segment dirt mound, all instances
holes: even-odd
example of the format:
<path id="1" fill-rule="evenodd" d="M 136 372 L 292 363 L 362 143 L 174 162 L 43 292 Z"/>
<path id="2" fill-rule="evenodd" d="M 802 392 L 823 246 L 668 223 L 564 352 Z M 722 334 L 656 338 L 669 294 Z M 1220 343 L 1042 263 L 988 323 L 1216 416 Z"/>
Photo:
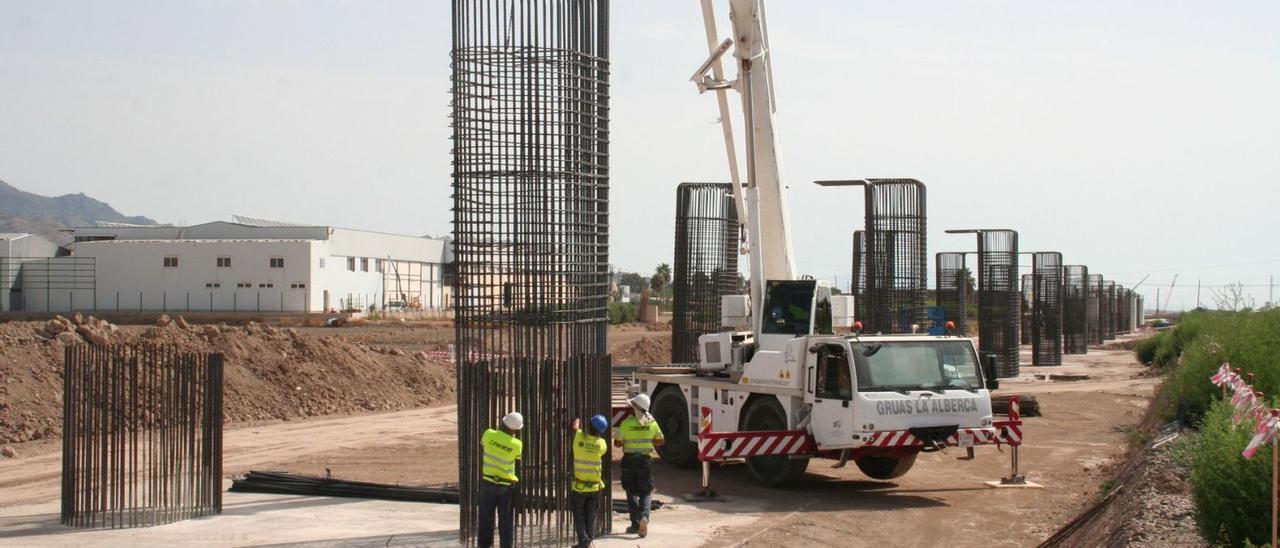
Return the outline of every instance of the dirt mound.
<path id="1" fill-rule="evenodd" d="M 61 423 L 63 350 L 69 344 L 105 344 L 134 343 L 173 344 L 186 351 L 219 352 L 225 354 L 225 418 L 230 422 L 300 418 L 341 413 L 395 410 L 426 406 L 454 399 L 453 366 L 424 352 L 407 352 L 401 348 L 373 346 L 336 337 L 252 323 L 242 327 L 222 325 L 191 325 L 181 318 L 163 318 L 152 328 L 119 327 L 91 318 L 0 324 L 0 444 L 59 437 Z"/>
<path id="2" fill-rule="evenodd" d="M 669 333 L 646 333 L 646 335 L 630 340 L 611 342 L 610 349 L 615 364 L 659 364 L 671 362 L 672 341 Z"/>

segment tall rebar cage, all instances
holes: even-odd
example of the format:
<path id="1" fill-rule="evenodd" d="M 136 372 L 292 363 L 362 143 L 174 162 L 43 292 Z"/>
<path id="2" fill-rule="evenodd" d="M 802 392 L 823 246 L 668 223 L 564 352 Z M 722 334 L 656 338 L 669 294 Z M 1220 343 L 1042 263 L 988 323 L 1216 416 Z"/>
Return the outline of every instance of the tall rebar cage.
<path id="1" fill-rule="evenodd" d="M 1102 337 L 1104 341 L 1114 340 L 1116 337 L 1115 326 L 1116 303 L 1115 282 L 1113 281 L 1104 279 L 1101 286 L 1099 320 Z"/>
<path id="2" fill-rule="evenodd" d="M 1032 347 L 1033 365 L 1061 365 L 1063 352 L 1064 276 L 1062 254 L 1058 252 L 1037 252 L 1032 255 L 1033 261 L 1033 292 Z"/>
<path id="3" fill-rule="evenodd" d="M 1087 265 L 1065 265 L 1064 270 L 1063 299 L 1063 337 L 1065 354 L 1087 354 L 1089 341 L 1088 336 L 1088 296 L 1089 290 Z"/>
<path id="4" fill-rule="evenodd" d="M 1144 296 L 1140 294 L 1135 294 L 1135 321 L 1134 323 L 1135 327 L 1139 327 L 1145 324 Z"/>
<path id="5" fill-rule="evenodd" d="M 1115 311 L 1113 315 L 1115 319 L 1115 333 L 1117 337 L 1122 334 L 1127 333 L 1126 326 L 1128 310 L 1127 289 L 1117 283 L 1114 291 L 1115 299 Z"/>
<path id="6" fill-rule="evenodd" d="M 964 336 L 967 332 L 967 305 L 969 301 L 969 280 L 970 274 L 966 266 L 965 253 L 951 252 L 938 252 L 935 257 L 935 296 L 937 306 L 942 308 L 945 320 L 955 323 L 955 333 Z"/>
<path id="7" fill-rule="evenodd" d="M 850 293 L 855 297 L 855 318 L 863 321 L 862 308 L 866 287 L 866 256 L 865 252 L 866 246 L 865 231 L 861 230 L 853 231 L 851 284 Z"/>
<path id="8" fill-rule="evenodd" d="M 572 534 L 568 497 L 572 470 L 571 435 L 564 426 L 573 419 L 610 411 L 610 365 L 606 342 L 608 287 L 609 11 L 605 0 L 560 0 L 553 2 L 518 2 L 507 0 L 453 0 L 452 71 L 454 293 L 457 371 L 459 478 L 461 497 L 460 538 L 467 544 L 475 541 L 481 465 L 480 438 L 486 428 L 496 428 L 502 415 L 515 410 L 525 415 L 516 502 L 517 545 L 568 542 Z M 605 495 L 600 502 L 599 515 L 609 515 L 609 466 L 605 466 Z M 607 532 L 611 520 L 597 520 L 598 533 Z"/>
<path id="9" fill-rule="evenodd" d="M 223 355 L 183 352 L 171 346 L 105 346 L 71 345 L 64 350 L 61 503 L 61 522 L 68 526 L 117 528 L 150 526 L 222 512 Z"/>
<path id="10" fill-rule="evenodd" d="M 1099 274 L 1089 274 L 1087 279 L 1088 295 L 1087 309 L 1088 319 L 1088 338 L 1089 344 L 1102 344 L 1105 333 L 1102 327 L 1101 314 L 1103 310 L 1102 297 L 1103 291 L 1102 287 L 1103 277 Z"/>
<path id="11" fill-rule="evenodd" d="M 1034 301 L 1034 274 L 1022 274 L 1021 279 L 1020 306 L 1020 325 L 1019 340 L 1021 345 L 1028 345 L 1032 344 L 1032 324 Z"/>
<path id="12" fill-rule="evenodd" d="M 677 188 L 673 280 L 672 363 L 693 363 L 698 361 L 698 336 L 718 331 L 721 326 L 720 307 L 721 297 L 737 290 L 737 246 L 739 227 L 731 183 L 682 183 Z"/>
<path id="13" fill-rule="evenodd" d="M 862 183 L 865 187 L 865 297 L 860 305 L 865 329 L 871 333 L 911 333 L 913 325 L 923 325 L 927 318 L 926 302 L 928 289 L 927 276 L 926 188 L 924 184 L 914 179 L 867 179 Z"/>
<path id="14" fill-rule="evenodd" d="M 996 360 L 996 373 L 1000 378 L 1016 377 L 1019 372 L 1019 347 L 1020 302 L 1018 232 L 1008 229 L 965 229 L 946 231 L 952 234 L 976 234 L 978 241 L 977 291 L 978 297 L 979 351 L 994 354 Z"/>

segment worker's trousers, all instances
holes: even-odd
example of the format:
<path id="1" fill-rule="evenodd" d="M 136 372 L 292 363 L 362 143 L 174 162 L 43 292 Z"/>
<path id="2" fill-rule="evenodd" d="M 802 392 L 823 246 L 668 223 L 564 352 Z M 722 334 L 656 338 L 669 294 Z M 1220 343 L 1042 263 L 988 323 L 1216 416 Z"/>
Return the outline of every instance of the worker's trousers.
<path id="1" fill-rule="evenodd" d="M 570 495 L 570 507 L 573 517 L 574 529 L 579 546 L 589 546 L 596 530 L 596 517 L 601 491 L 582 493 L 573 490 Z"/>
<path id="2" fill-rule="evenodd" d="M 624 454 L 621 463 L 621 484 L 626 493 L 631 526 L 637 527 L 641 519 L 647 520 L 650 514 L 651 496 L 653 489 L 653 465 L 651 457 L 633 454 Z"/>
<path id="3" fill-rule="evenodd" d="M 514 514 L 513 505 L 514 487 L 498 485 L 482 480 L 481 484 L 479 502 L 479 517 L 477 531 L 477 543 L 480 548 L 491 548 L 493 544 L 495 513 L 497 514 L 497 522 L 501 548 L 512 548 L 514 540 Z"/>

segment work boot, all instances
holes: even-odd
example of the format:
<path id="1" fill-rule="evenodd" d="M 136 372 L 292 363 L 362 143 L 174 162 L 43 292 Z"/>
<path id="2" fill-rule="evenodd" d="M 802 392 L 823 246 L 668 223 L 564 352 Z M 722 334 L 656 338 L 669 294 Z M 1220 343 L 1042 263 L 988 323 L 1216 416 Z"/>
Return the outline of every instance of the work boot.
<path id="1" fill-rule="evenodd" d="M 640 538 L 644 538 L 647 536 L 648 528 L 648 518 L 642 518 L 639 523 L 638 530 L 638 534 Z"/>
<path id="2" fill-rule="evenodd" d="M 639 525 L 631 525 L 625 530 L 625 534 L 634 534 L 638 533 L 639 529 Z"/>

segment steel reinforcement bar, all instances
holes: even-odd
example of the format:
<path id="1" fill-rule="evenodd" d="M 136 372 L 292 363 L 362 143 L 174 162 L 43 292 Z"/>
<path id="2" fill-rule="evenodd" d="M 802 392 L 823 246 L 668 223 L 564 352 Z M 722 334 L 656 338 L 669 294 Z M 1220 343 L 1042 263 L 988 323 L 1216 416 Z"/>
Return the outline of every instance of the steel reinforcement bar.
<path id="1" fill-rule="evenodd" d="M 1064 283 L 1062 254 L 1058 252 L 1037 252 L 1032 255 L 1033 261 L 1033 315 L 1031 324 L 1033 365 L 1061 365 L 1063 351 Z"/>
<path id="2" fill-rule="evenodd" d="M 738 279 L 737 248 L 739 228 L 731 185 L 727 183 L 684 183 L 677 186 L 676 217 L 673 269 L 672 363 L 693 363 L 698 361 L 698 336 L 718 331 L 722 324 L 720 313 L 721 297 L 736 292 Z"/>
<path id="3" fill-rule="evenodd" d="M 1087 354 L 1088 348 L 1088 312 L 1087 308 L 1089 288 L 1088 281 L 1088 268 L 1084 265 L 1065 265 L 1064 270 L 1063 316 L 1063 330 L 1064 354 Z"/>
<path id="4" fill-rule="evenodd" d="M 1019 370 L 1018 338 L 1020 318 L 1020 299 L 1018 267 L 1018 232 L 1008 229 L 962 229 L 945 231 L 950 234 L 976 234 L 978 242 L 978 294 L 979 350 L 995 354 L 997 375 L 1002 378 L 1018 376 Z"/>
<path id="5" fill-rule="evenodd" d="M 938 252 L 935 257 L 935 295 L 937 306 L 943 308 L 944 320 L 955 323 L 955 332 L 963 337 L 967 332 L 967 309 L 972 289 L 970 285 L 971 273 L 966 266 L 965 253 L 949 252 Z"/>

